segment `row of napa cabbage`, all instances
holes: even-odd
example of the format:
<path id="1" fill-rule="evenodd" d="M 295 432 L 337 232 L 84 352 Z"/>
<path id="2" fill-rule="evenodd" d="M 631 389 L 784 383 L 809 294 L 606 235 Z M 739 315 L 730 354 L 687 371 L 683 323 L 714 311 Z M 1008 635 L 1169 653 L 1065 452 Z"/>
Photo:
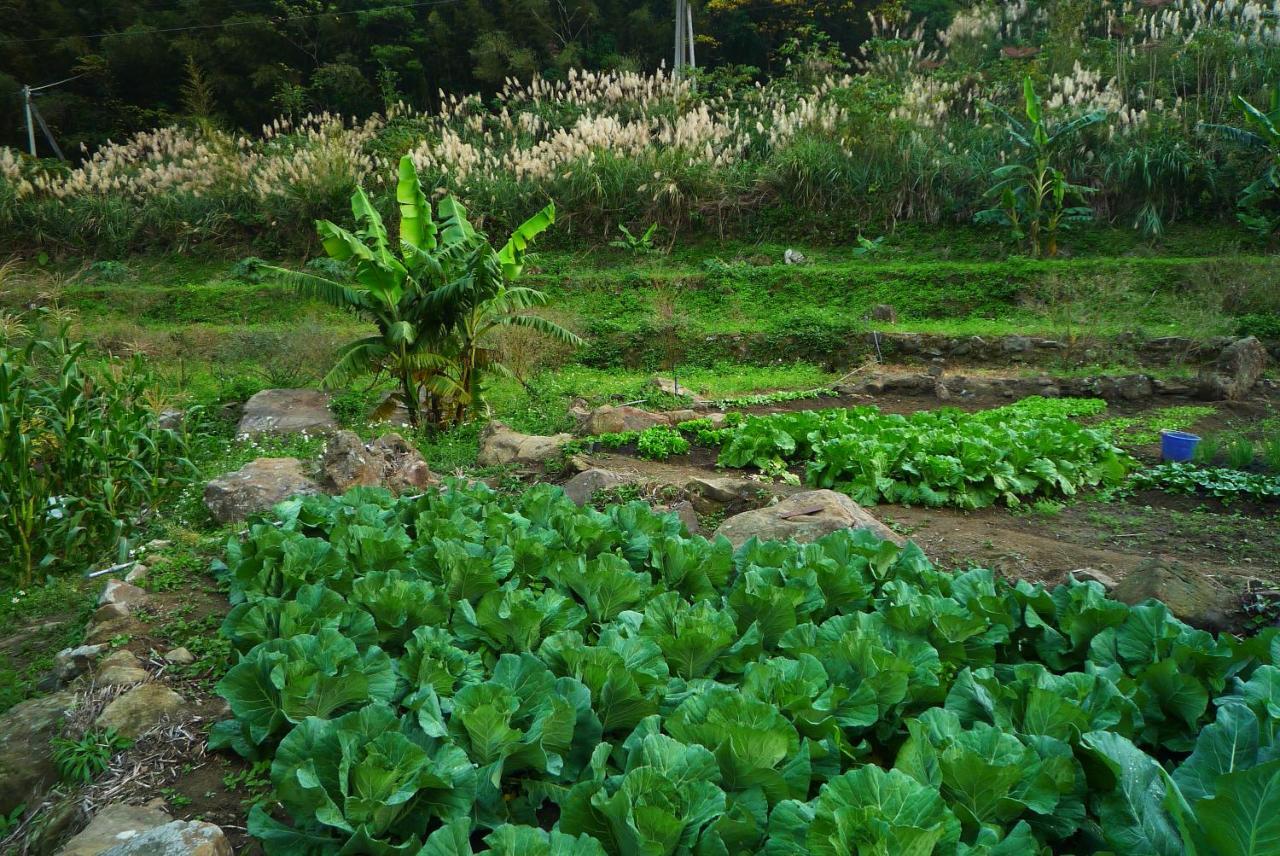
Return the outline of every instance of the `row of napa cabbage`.
<path id="1" fill-rule="evenodd" d="M 249 828 L 271 854 L 456 854 L 486 844 L 494 854 L 883 854 L 1174 853 L 1257 854 L 1278 852 L 1273 806 L 1280 784 L 1280 636 L 1218 637 L 1187 627 L 1155 601 L 1133 608 L 1107 599 L 1098 584 L 1011 586 L 982 569 L 952 575 L 934 569 L 914 545 L 902 549 L 862 532 L 840 532 L 811 545 L 751 542 L 734 552 L 728 542 L 685 536 L 678 519 L 634 502 L 602 512 L 577 507 L 548 485 L 512 497 L 458 484 L 440 494 L 395 500 L 377 489 L 292 501 L 228 546 L 227 572 L 236 604 L 223 626 L 240 658 L 218 686 L 235 717 L 217 725 L 210 744 L 272 758 L 273 807 L 253 809 Z"/>
<path id="2" fill-rule="evenodd" d="M 1103 403 L 1095 400 L 1061 401 L 1033 398 L 1009 406 L 971 414 L 951 407 L 905 415 L 883 413 L 874 406 L 749 416 L 730 428 L 703 434 L 721 444 L 718 465 L 738 468 L 752 466 L 771 473 L 800 462 L 806 464 L 806 480 L 811 486 L 841 490 L 863 505 L 884 502 L 934 506 L 985 507 L 1001 501 L 1013 506 L 1033 496 L 1073 495 L 1082 488 L 1120 483 L 1131 466 L 1131 458 L 1113 443 L 1110 433 L 1082 426 L 1072 417 L 1095 414 Z"/>

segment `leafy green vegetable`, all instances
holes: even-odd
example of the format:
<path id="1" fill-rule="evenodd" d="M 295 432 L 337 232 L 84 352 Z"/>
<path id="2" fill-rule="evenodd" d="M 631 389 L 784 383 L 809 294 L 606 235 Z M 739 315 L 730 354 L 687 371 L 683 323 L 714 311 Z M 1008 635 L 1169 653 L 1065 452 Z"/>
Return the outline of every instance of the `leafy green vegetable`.
<path id="1" fill-rule="evenodd" d="M 596 510 L 578 507 L 549 485 L 508 497 L 478 485 L 453 484 L 443 492 L 398 499 L 376 489 L 293 501 L 277 508 L 278 525 L 258 524 L 226 556 L 235 607 L 222 627 L 239 659 L 218 686 L 235 718 L 216 725 L 209 744 L 269 758 L 278 807 L 255 809 L 249 826 L 269 855 L 497 853 L 718 856 L 864 853 L 954 856 L 1021 856 L 1051 852 L 1252 856 L 1276 851 L 1276 804 L 1280 775 L 1280 630 L 1243 640 L 1192 629 L 1155 600 L 1132 607 L 1110 600 L 1098 583 L 1008 584 L 986 569 L 940 572 L 918 550 L 846 530 L 806 545 L 750 541 L 735 551 L 727 541 L 685 537 L 678 520 L 638 502 Z"/>
<path id="2" fill-rule="evenodd" d="M 1220 467 L 1202 467 L 1192 463 L 1169 462 L 1132 473 L 1123 488 L 1125 492 L 1154 489 L 1169 493 L 1190 495 L 1205 494 L 1227 501 L 1242 498 L 1257 501 L 1274 501 L 1280 499 L 1280 476 L 1271 476 Z"/>
<path id="3" fill-rule="evenodd" d="M 1131 464 L 1127 456 L 1110 442 L 1108 435 L 1079 425 L 1067 416 L 1093 412 L 1093 408 L 1044 399 L 1030 399 L 1025 403 L 975 414 L 946 409 L 909 415 L 883 414 L 873 407 L 751 416 L 728 434 L 717 461 L 721 466 L 773 469 L 786 462 L 807 462 L 806 478 L 812 486 L 842 490 L 864 505 L 884 501 L 937 506 L 983 507 L 1000 500 L 1014 506 L 1025 498 L 1041 495 L 1072 495 L 1083 487 L 1118 483 Z"/>

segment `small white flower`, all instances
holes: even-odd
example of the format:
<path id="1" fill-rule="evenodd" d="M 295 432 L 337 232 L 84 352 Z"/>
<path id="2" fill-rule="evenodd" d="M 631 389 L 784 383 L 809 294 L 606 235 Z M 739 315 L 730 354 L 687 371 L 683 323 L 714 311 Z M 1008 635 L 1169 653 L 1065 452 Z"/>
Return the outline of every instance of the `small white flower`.
<path id="1" fill-rule="evenodd" d="M 15 604 L 19 603 L 19 598 L 14 596 L 11 600 L 12 603 Z"/>

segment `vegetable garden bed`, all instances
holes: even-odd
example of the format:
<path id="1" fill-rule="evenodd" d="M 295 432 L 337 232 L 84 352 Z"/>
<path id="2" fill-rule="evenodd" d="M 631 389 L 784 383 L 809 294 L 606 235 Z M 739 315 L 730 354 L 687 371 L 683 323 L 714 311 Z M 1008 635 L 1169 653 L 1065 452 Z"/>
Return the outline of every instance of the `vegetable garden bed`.
<path id="1" fill-rule="evenodd" d="M 684 534 L 678 519 L 634 502 L 602 512 L 577 508 L 549 485 L 504 498 L 483 487 L 454 486 L 443 494 L 398 500 L 373 489 L 291 502 L 228 549 L 227 572 L 237 605 L 223 627 L 240 657 L 220 685 L 236 717 L 216 729 L 213 742 L 255 757 L 271 757 L 277 805 L 252 814 L 249 826 L 271 853 L 425 853 L 508 853 L 1027 854 L 1045 846 L 1059 852 L 1263 854 L 1280 842 L 1273 806 L 1280 780 L 1276 735 L 1280 712 L 1280 630 L 1242 640 L 1191 629 L 1154 601 L 1133 608 L 1107 599 L 1098 584 L 1011 585 L 978 568 L 953 575 L 934 569 L 919 550 L 844 531 L 806 546 L 751 542 L 739 550 Z"/>

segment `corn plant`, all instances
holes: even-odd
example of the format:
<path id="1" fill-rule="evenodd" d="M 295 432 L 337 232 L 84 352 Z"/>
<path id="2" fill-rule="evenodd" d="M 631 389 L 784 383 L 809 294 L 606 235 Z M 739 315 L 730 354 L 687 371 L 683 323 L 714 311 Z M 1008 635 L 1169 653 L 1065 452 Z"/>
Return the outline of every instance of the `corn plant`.
<path id="1" fill-rule="evenodd" d="M 361 188 L 357 188 L 350 203 L 357 228 L 354 233 L 323 219 L 316 226 L 328 256 L 354 270 L 352 279 L 344 283 L 315 273 L 267 268 L 305 296 L 321 299 L 373 322 L 377 333 L 340 348 L 337 362 L 321 383 L 328 387 L 340 386 L 359 374 L 390 375 L 400 388 L 388 401 L 389 406 L 403 405 L 411 425 L 419 426 L 424 402 L 431 425 L 459 424 L 480 404 L 484 373 L 504 370 L 491 339 L 498 327 L 524 326 L 573 346 L 581 342 L 574 334 L 545 319 L 523 311 L 546 302 L 543 292 L 513 285 L 522 273 L 527 246 L 555 221 L 554 203 L 520 225 L 499 250 L 470 223 L 464 206 L 450 195 L 439 201 L 434 215 L 410 156 L 400 160 L 396 195 L 400 213 L 399 248 L 394 249 L 383 219 Z"/>
<path id="2" fill-rule="evenodd" d="M 102 372 L 86 369 L 86 345 L 71 339 L 65 321 L 47 338 L 34 337 L 22 347 L 0 346 L 0 578 L 20 585 L 35 582 L 37 572 L 48 573 L 94 561 L 100 553 L 115 548 L 160 500 L 188 480 L 194 469 L 186 458 L 185 439 L 174 430 L 161 428 L 147 397 L 153 379 L 139 356 L 129 363 L 113 362 Z"/>
<path id="3" fill-rule="evenodd" d="M 1008 139 L 1016 153 L 1016 161 L 993 170 L 992 175 L 996 182 L 983 197 L 998 200 L 996 206 L 975 213 L 975 222 L 1006 225 L 1015 241 L 1027 240 L 1033 256 L 1056 256 L 1058 232 L 1072 224 L 1091 221 L 1094 211 L 1084 203 L 1084 196 L 1094 192 L 1093 188 L 1072 183 L 1056 162 L 1069 141 L 1085 128 L 1105 121 L 1107 114 L 1102 110 L 1092 110 L 1060 125 L 1050 126 L 1032 80 L 1028 76 L 1023 83 L 1025 123 L 1003 110 L 997 110 L 1006 118 Z"/>

